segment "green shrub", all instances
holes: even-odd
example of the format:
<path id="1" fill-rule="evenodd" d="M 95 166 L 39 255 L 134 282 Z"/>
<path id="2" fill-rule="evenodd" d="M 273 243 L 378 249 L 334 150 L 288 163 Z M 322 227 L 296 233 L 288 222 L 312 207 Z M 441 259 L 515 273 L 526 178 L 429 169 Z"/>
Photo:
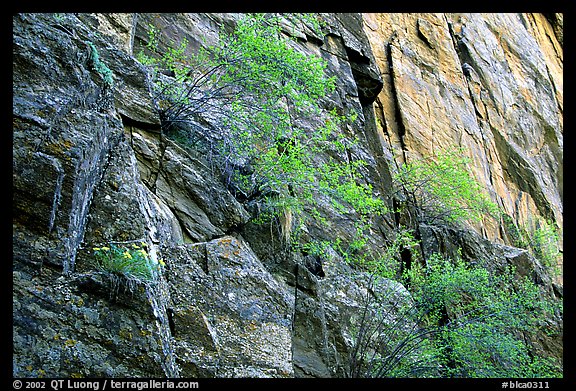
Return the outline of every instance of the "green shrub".
<path id="1" fill-rule="evenodd" d="M 142 62 L 150 67 L 154 82 L 154 95 L 166 135 L 177 133 L 181 139 L 203 140 L 208 156 L 234 194 L 241 200 L 259 203 L 258 214 L 253 221 L 262 223 L 288 216 L 293 228 L 301 227 L 303 215 L 315 215 L 319 192 L 328 196 L 342 214 L 350 211 L 368 219 L 381 213 L 383 202 L 374 196 L 371 186 L 363 182 L 361 172 L 367 163 L 355 158 L 352 149 L 356 141 L 353 135 L 345 135 L 345 129 L 353 125 L 357 116 L 354 112 L 340 114 L 323 106 L 322 99 L 335 91 L 334 78 L 326 75 L 327 64 L 321 57 L 304 55 L 282 31 L 281 16 L 273 14 L 247 14 L 238 20 L 236 27 L 231 33 L 221 33 L 219 43 L 200 49 L 190 56 L 186 55 L 187 42 L 173 43 L 165 53 L 153 55 L 158 46 L 158 30 L 149 29 L 149 40 L 139 57 Z M 209 110 L 218 128 L 218 136 L 212 136 L 193 124 L 198 116 Z M 317 31 L 321 28 L 312 14 L 286 14 L 292 23 L 307 23 Z M 188 131 L 198 133 L 191 137 L 180 137 L 184 122 L 190 126 Z M 313 129 L 305 129 L 300 123 L 315 124 Z M 341 156 L 348 156 L 348 162 L 342 163 Z"/>
<path id="2" fill-rule="evenodd" d="M 402 251 L 409 251 L 419 245 L 419 241 L 416 240 L 411 230 L 403 228 L 396 231 L 392 240 L 388 242 L 383 252 L 380 256 L 368 255 L 364 252 L 358 253 L 357 256 L 350 259 L 350 263 L 378 277 L 396 280 L 401 280 L 400 274 L 403 269 L 402 261 L 400 255 Z"/>
<path id="3" fill-rule="evenodd" d="M 407 272 L 411 285 L 412 294 L 422 312 L 426 314 L 426 324 L 439 330 L 434 334 L 432 352 L 440 363 L 441 377 L 561 377 L 562 371 L 560 364 L 547 357 L 538 356 L 527 341 L 541 333 L 553 333 L 547 322 L 557 316 L 559 304 L 545 298 L 539 286 L 525 278 L 519 278 L 512 268 L 502 274 L 497 275 L 480 266 L 467 264 L 460 259 L 450 260 L 436 254 L 428 259 L 426 268 L 416 266 Z"/>
<path id="4" fill-rule="evenodd" d="M 422 314 L 418 307 L 416 302 L 408 299 L 403 292 L 397 290 L 397 285 L 388 283 L 378 284 L 380 277 L 373 275 L 363 303 L 358 315 L 352 317 L 352 331 L 353 343 L 346 373 L 347 377 L 360 378 L 423 377 L 437 377 L 439 373 L 436 356 L 431 348 L 431 337 L 437 330 L 422 323 Z"/>
<path id="5" fill-rule="evenodd" d="M 540 218 L 531 218 L 527 224 L 523 225 L 519 225 L 508 215 L 504 215 L 504 226 L 512 245 L 528 250 L 533 256 L 539 260 L 544 267 L 553 275 L 559 275 L 563 272 L 561 271 L 563 255 L 560 244 L 561 240 L 557 227 L 553 222 L 548 222 Z"/>
<path id="6" fill-rule="evenodd" d="M 560 241 L 560 237 L 557 229 L 554 223 L 541 220 L 536 223 L 534 229 L 529 236 L 528 248 L 537 259 L 555 275 L 561 274 L 561 264 L 563 255 L 559 245 Z"/>
<path id="7" fill-rule="evenodd" d="M 435 253 L 427 259 L 425 267 L 418 262 L 404 272 L 403 284 L 409 286 L 413 302 L 407 301 L 402 304 L 394 298 L 395 290 L 377 297 L 375 291 L 368 295 L 355 326 L 348 373 L 354 377 L 467 377 L 493 378 L 508 377 L 529 378 L 562 376 L 562 365 L 553 358 L 539 355 L 529 341 L 560 332 L 549 323 L 562 312 L 561 304 L 545 297 L 539 286 L 525 278 L 519 278 L 512 267 L 499 276 L 478 265 L 467 264 L 460 257 L 452 260 Z M 373 274 L 375 280 L 382 278 Z"/>
<path id="8" fill-rule="evenodd" d="M 461 148 L 442 152 L 430 157 L 420 159 L 407 164 L 403 164 L 399 171 L 394 177 L 394 181 L 407 196 L 406 202 L 412 206 L 419 222 L 434 223 L 442 222 L 451 224 L 464 222 L 468 220 L 479 221 L 485 216 L 499 217 L 499 209 L 489 198 L 482 187 L 472 176 L 468 169 L 470 162 Z"/>

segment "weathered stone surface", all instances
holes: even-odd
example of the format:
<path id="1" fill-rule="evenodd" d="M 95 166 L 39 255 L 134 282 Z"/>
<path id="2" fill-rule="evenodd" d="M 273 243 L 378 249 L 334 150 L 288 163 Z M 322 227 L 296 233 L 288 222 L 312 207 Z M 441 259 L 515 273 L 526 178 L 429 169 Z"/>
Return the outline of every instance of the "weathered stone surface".
<path id="1" fill-rule="evenodd" d="M 112 72 L 114 80 L 114 99 L 115 107 L 119 113 L 127 119 L 147 128 L 159 129 L 160 121 L 158 113 L 154 105 L 150 92 L 146 71 L 142 65 L 133 58 L 133 47 L 136 24 L 139 18 L 138 14 L 118 13 L 95 14 L 91 13 L 77 14 L 77 19 L 69 19 L 67 14 L 54 14 L 58 24 L 71 23 L 66 28 L 70 31 L 75 31 L 76 26 L 73 21 L 81 21 L 87 29 L 99 32 L 100 36 L 106 38 L 98 40 L 98 54 L 100 58 Z M 92 33 L 89 39 L 93 40 Z"/>
<path id="2" fill-rule="evenodd" d="M 80 28 L 72 34 L 65 23 L 73 23 L 67 18 L 60 23 L 50 15 L 27 14 L 14 16 L 14 64 L 13 133 L 14 137 L 13 160 L 15 234 L 15 240 L 34 241 L 26 232 L 33 227 L 37 230 L 32 236 L 51 242 L 49 257 L 51 263 L 59 265 L 68 273 L 73 271 L 76 252 L 84 234 L 87 215 L 94 188 L 102 175 L 109 151 L 121 136 L 121 123 L 118 115 L 111 111 L 111 90 L 92 69 L 89 58 L 89 30 Z M 44 258 L 46 254 L 30 253 L 19 254 L 16 250 L 15 258 L 25 259 Z M 43 178 L 52 178 L 53 184 L 48 186 Z M 37 212 L 45 215 L 38 220 Z M 38 221 L 27 225 L 28 220 Z"/>
<path id="3" fill-rule="evenodd" d="M 466 261 L 470 263 L 487 267 L 489 270 L 504 271 L 506 267 L 512 266 L 516 268 L 518 276 L 527 277 L 534 282 L 543 285 L 552 295 L 552 280 L 541 264 L 526 250 L 492 242 L 469 230 L 457 230 L 444 227 L 438 227 L 421 224 L 420 229 L 422 237 L 422 247 L 425 257 L 435 253 L 441 253 L 453 258 L 460 256 Z"/>
<path id="4" fill-rule="evenodd" d="M 143 206 L 146 196 L 142 194 L 133 152 L 127 153 L 121 118 L 114 106 L 113 89 L 94 68 L 89 42 L 99 49 L 111 47 L 71 15 L 26 14 L 14 16 L 14 141 L 14 276 L 14 336 L 15 376 L 127 376 L 151 376 L 178 375 L 171 367 L 169 348 L 163 342 L 165 316 L 153 309 L 160 308 L 154 295 L 141 289 L 124 297 L 124 308 L 111 300 L 109 281 L 88 266 L 92 245 L 101 245 L 110 240 L 145 239 L 151 228 Z M 76 256 L 85 274 L 77 274 Z M 81 246 L 84 239 L 88 240 L 88 248 Z M 113 63 L 112 57 L 106 57 L 105 63 Z M 128 55 L 118 54 L 124 61 Z"/>
<path id="5" fill-rule="evenodd" d="M 250 217 L 243 206 L 237 201 L 218 178 L 209 169 L 206 162 L 191 156 L 185 151 L 172 141 L 161 137 L 158 133 L 148 133 L 132 129 L 131 136 L 132 144 L 137 157 L 143 181 L 163 202 L 176 216 L 184 234 L 190 241 L 197 242 L 211 239 L 246 223 Z"/>
<path id="6" fill-rule="evenodd" d="M 61 276 L 58 272 L 45 268 L 42 274 L 33 278 L 25 272 L 14 271 L 13 276 L 13 364 L 13 376 L 18 377 L 124 377 L 128 374 L 133 377 L 164 377 L 163 362 L 165 358 L 156 321 L 143 287 L 139 286 L 135 292 L 125 292 L 115 303 L 109 300 L 110 287 L 107 278 L 97 275 L 76 275 L 72 278 Z M 99 287 L 101 296 L 96 293 Z"/>
<path id="7" fill-rule="evenodd" d="M 354 271 L 334 252 L 329 252 L 323 263 L 324 276 L 320 278 L 313 277 L 301 266 L 298 277 L 305 276 L 312 279 L 316 286 L 314 291 L 300 289 L 295 292 L 295 303 L 293 347 L 295 375 L 299 377 L 346 377 L 350 375 L 350 359 L 354 345 L 358 341 L 359 331 L 365 309 L 367 319 L 381 323 L 378 332 L 386 331 L 385 325 L 392 325 L 395 320 L 395 312 L 389 309 L 410 306 L 412 302 L 410 294 L 400 283 L 386 279 L 375 280 L 370 274 Z"/>
<path id="8" fill-rule="evenodd" d="M 182 376 L 233 377 L 293 377 L 291 333 L 293 298 L 290 291 L 271 276 L 244 241 L 240 238 L 227 236 L 204 243 L 187 244 L 163 250 L 170 272 L 169 279 L 173 325 L 173 335 Z"/>
<path id="9" fill-rule="evenodd" d="M 339 14 L 341 13 L 325 15 L 329 21 L 327 24 L 330 34 L 341 37 L 347 65 L 351 68 L 353 75 L 360 103 L 364 105 L 371 103 L 375 100 L 382 87 L 382 79 L 373 57 L 372 50 L 362 27 L 362 18 L 361 14 L 349 13 Z"/>

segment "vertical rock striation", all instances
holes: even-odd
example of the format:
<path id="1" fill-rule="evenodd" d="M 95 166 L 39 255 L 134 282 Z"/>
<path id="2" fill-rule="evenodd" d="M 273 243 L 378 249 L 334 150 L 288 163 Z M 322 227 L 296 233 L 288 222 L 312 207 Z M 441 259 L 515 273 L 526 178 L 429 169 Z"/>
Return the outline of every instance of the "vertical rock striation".
<path id="1" fill-rule="evenodd" d="M 542 15 L 526 14 L 364 14 L 365 27 L 384 80 L 384 86 L 374 104 L 384 149 L 389 150 L 399 163 L 455 147 L 465 147 L 472 161 L 471 168 L 477 180 L 484 185 L 487 193 L 517 223 L 526 224 L 538 216 L 554 222 L 561 231 L 563 222 L 562 186 L 563 158 L 563 126 L 562 49 L 553 28 Z M 474 228 L 490 239 L 507 242 L 505 229 L 499 221 L 486 220 Z"/>

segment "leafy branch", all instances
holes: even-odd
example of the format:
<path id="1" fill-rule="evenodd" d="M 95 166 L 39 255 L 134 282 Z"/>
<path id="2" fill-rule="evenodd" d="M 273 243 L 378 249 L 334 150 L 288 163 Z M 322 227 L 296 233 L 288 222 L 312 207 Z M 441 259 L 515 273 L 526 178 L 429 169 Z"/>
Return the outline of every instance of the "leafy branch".
<path id="1" fill-rule="evenodd" d="M 294 43 L 283 32 L 285 16 L 293 26 L 299 21 L 310 26 L 316 33 L 320 33 L 321 25 L 312 14 L 245 14 L 231 33 L 221 33 L 218 44 L 201 48 L 191 55 L 187 54 L 187 42 L 183 40 L 160 55 L 153 55 L 158 49 L 158 30 L 149 28 L 149 39 L 139 57 L 141 62 L 149 66 L 154 84 L 154 93 L 165 133 L 189 132 L 185 138 L 204 145 L 208 150 L 208 155 L 231 191 L 243 202 L 256 202 L 260 205 L 254 221 L 269 221 L 285 214 L 285 210 L 289 208 L 295 225 L 297 220 L 304 218 L 304 209 L 315 210 L 319 191 L 344 208 L 350 207 L 362 216 L 368 216 L 382 207 L 382 201 L 373 196 L 372 188 L 361 180 L 360 172 L 366 163 L 360 160 L 351 161 L 343 167 L 337 154 L 350 154 L 346 147 L 353 144 L 353 140 L 346 141 L 341 129 L 356 122 L 356 114 L 352 112 L 342 115 L 323 107 L 322 100 L 335 91 L 335 78 L 327 76 L 327 63 L 320 57 L 306 55 L 295 48 Z M 211 133 L 196 125 L 201 116 L 208 116 L 216 131 Z M 312 125 L 313 129 L 302 127 L 303 122 Z"/>
<path id="2" fill-rule="evenodd" d="M 492 202 L 484 190 L 467 169 L 471 161 L 466 157 L 463 149 L 457 149 L 447 151 L 403 165 L 393 179 L 399 188 L 406 194 L 406 203 L 411 206 L 418 222 L 426 222 L 432 224 L 441 222 L 450 224 L 461 223 L 468 220 L 479 221 L 485 216 L 497 217 L 499 213 L 497 205 Z"/>

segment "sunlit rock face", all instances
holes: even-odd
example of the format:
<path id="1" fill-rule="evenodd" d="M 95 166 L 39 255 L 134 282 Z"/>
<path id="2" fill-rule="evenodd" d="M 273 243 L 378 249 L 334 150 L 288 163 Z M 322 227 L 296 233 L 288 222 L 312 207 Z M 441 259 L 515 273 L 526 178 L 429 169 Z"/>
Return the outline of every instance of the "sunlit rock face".
<path id="1" fill-rule="evenodd" d="M 563 50 L 553 27 L 544 16 L 532 14 L 364 14 L 364 26 L 385 84 L 374 104 L 383 148 L 389 150 L 400 163 L 455 147 L 465 147 L 472 162 L 470 168 L 491 197 L 517 222 L 525 225 L 540 216 L 553 221 L 562 229 L 563 219 Z M 474 228 L 493 240 L 505 240 L 505 230 L 499 221 L 486 220 Z"/>

